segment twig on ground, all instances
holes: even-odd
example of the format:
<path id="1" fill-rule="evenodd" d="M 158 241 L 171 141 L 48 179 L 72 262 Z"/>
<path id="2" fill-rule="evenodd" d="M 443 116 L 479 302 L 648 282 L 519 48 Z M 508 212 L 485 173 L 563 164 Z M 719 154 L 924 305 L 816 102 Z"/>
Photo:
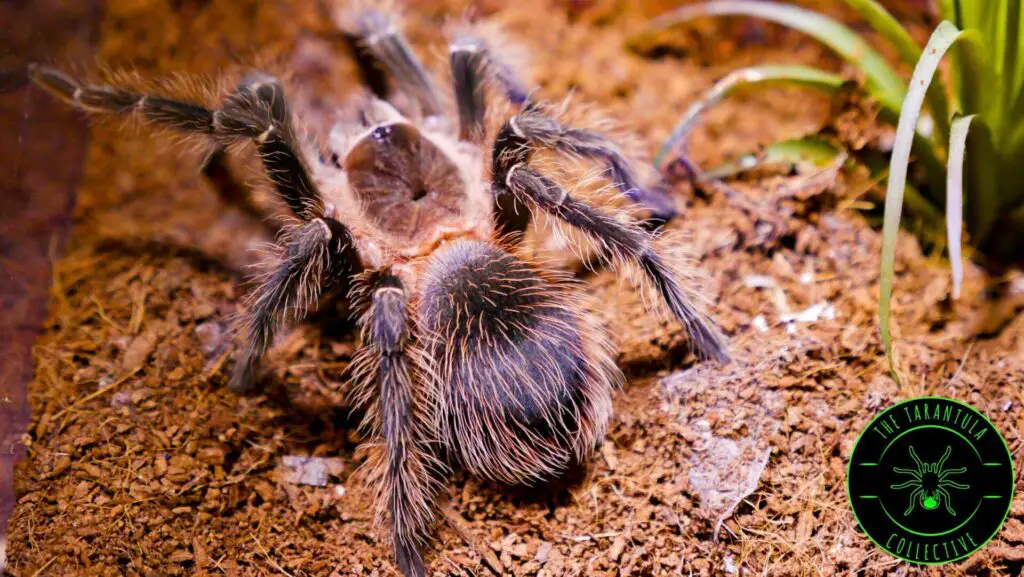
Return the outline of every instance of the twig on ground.
<path id="1" fill-rule="evenodd" d="M 451 507 L 450 503 L 446 503 L 440 510 L 448 523 L 460 538 L 473 548 L 481 557 L 492 571 L 499 576 L 504 574 L 504 567 L 496 555 L 484 544 L 477 539 L 463 517 Z"/>
<path id="2" fill-rule="evenodd" d="M 125 382 L 139 371 L 142 367 L 137 367 L 117 380 L 105 386 L 90 394 L 75 401 L 70 405 L 66 407 L 53 416 L 51 421 L 55 421 L 74 408 L 82 404 L 100 396 Z"/>
<path id="3" fill-rule="evenodd" d="M 295 577 L 282 567 L 271 557 L 266 549 L 254 534 L 250 533 L 250 536 L 256 544 L 266 560 L 269 564 L 282 574 L 291 577 Z"/>
<path id="4" fill-rule="evenodd" d="M 588 535 L 561 535 L 564 539 L 576 542 L 586 542 L 599 539 L 616 537 L 621 535 L 621 531 L 612 531 L 603 533 Z"/>
<path id="5" fill-rule="evenodd" d="M 31 577 L 38 577 L 43 574 L 43 570 L 44 571 L 52 564 L 56 561 L 57 557 L 51 557 L 47 562 L 33 573 Z"/>

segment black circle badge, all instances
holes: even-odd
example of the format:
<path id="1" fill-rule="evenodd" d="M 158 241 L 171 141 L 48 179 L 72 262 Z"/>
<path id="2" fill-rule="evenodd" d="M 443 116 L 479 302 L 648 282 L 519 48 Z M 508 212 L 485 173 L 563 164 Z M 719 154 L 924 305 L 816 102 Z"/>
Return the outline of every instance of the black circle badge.
<path id="1" fill-rule="evenodd" d="M 971 407 L 948 398 L 926 397 L 902 402 L 882 412 L 863 431 L 855 444 L 847 472 L 847 486 L 850 503 L 858 523 L 871 540 L 889 554 L 912 563 L 941 564 L 963 559 L 980 549 L 997 534 L 1008 514 L 1014 491 L 1014 473 L 1010 452 L 1001 434 L 985 416 Z"/>

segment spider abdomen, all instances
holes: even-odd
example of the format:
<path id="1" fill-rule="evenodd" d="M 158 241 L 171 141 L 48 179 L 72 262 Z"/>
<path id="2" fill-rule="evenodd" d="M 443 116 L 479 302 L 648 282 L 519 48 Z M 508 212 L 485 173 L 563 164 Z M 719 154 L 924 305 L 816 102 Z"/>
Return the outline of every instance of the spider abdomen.
<path id="1" fill-rule="evenodd" d="M 542 275 L 538 270 L 498 247 L 468 240 L 451 244 L 430 259 L 418 313 L 423 327 L 434 390 L 441 403 L 437 415 L 441 441 L 462 466 L 479 476 L 511 484 L 534 483 L 557 474 L 592 450 L 605 431 L 610 410 L 610 394 L 619 374 L 606 351 L 605 342 L 567 287 Z"/>

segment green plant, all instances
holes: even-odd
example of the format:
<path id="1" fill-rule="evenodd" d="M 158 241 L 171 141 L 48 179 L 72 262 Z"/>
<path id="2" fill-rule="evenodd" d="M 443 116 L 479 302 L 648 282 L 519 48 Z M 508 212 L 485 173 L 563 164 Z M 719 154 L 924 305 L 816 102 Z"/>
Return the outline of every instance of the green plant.
<path id="1" fill-rule="evenodd" d="M 629 41 L 635 47 L 652 34 L 703 16 L 740 15 L 765 19 L 805 32 L 827 45 L 862 73 L 864 90 L 879 104 L 882 120 L 896 124 L 896 135 L 889 165 L 884 217 L 880 307 L 880 319 L 883 342 L 895 378 L 890 328 L 890 309 L 897 233 L 905 200 L 916 218 L 932 221 L 929 230 L 942 225 L 935 222 L 945 211 L 948 248 L 953 272 L 953 296 L 958 299 L 961 279 L 961 231 L 965 229 L 978 261 L 994 270 L 1024 261 L 1024 77 L 1024 42 L 1019 41 L 1024 22 L 1021 0 L 939 0 L 942 21 L 922 51 L 904 27 L 874 0 L 843 0 L 892 45 L 901 60 L 916 67 L 909 85 L 904 85 L 894 68 L 861 36 L 835 19 L 800 7 L 762 0 L 722 0 L 687 6 L 656 18 L 649 28 Z M 822 71 L 804 67 L 774 67 L 774 80 L 831 91 L 839 86 Z M 951 91 L 935 73 L 942 58 L 952 48 Z M 907 184 L 908 164 L 912 155 L 923 168 L 924 179 L 919 188 Z M 678 131 L 658 156 L 663 159 L 686 131 Z M 919 123 L 922 106 L 926 106 L 932 123 Z"/>

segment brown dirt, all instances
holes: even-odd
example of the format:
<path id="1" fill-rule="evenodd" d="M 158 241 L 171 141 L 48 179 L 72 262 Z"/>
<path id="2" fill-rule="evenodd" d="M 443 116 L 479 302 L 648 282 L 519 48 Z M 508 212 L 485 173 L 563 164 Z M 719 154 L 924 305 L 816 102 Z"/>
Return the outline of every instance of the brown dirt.
<path id="1" fill-rule="evenodd" d="M 767 237 L 750 217 L 719 198 L 701 199 L 684 185 L 677 192 L 687 211 L 672 227 L 688 233 L 708 275 L 714 315 L 730 335 L 736 359 L 730 367 L 694 366 L 681 353 L 679 328 L 644 315 L 639 299 L 605 271 L 592 277 L 628 375 L 606 442 L 581 483 L 541 499 L 458 476 L 449 493 L 458 531 L 442 521 L 431 554 L 432 575 L 488 575 L 485 556 L 515 575 L 644 575 L 1019 574 L 1024 563 L 1024 496 L 1019 492 L 1004 530 L 986 549 L 960 565 L 922 570 L 889 559 L 857 530 L 844 493 L 845 465 L 857 434 L 881 408 L 902 399 L 929 393 L 963 399 L 987 414 L 1004 433 L 1021 472 L 1024 434 L 1024 318 L 1015 318 L 995 340 L 970 337 L 983 315 L 983 273 L 969 266 L 963 299 L 950 303 L 946 263 L 923 255 L 910 235 L 901 238 L 895 306 L 903 389 L 888 377 L 876 326 L 879 235 L 854 208 L 871 184 L 844 174 L 831 194 L 790 200 Z M 370 493 L 353 473 L 361 461 L 356 430 L 343 406 L 353 339 L 322 321 L 300 326 L 272 354 L 274 395 L 240 399 L 224 389 L 231 345 L 222 334 L 245 289 L 208 237 L 226 208 L 197 173 L 195 155 L 178 155 L 173 142 L 101 125 L 94 130 L 68 252 L 57 264 L 46 332 L 36 346 L 28 456 L 17 471 L 17 504 L 10 528 L 9 570 L 15 575 L 396 575 L 371 523 Z M 685 37 L 680 55 L 646 59 L 622 51 L 622 39 L 660 6 L 637 9 L 632 3 L 519 1 L 504 10 L 496 0 L 474 3 L 479 14 L 495 14 L 530 50 L 542 95 L 556 100 L 573 88 L 579 101 L 596 103 L 638 135 L 651 154 L 689 104 L 727 70 L 757 61 L 801 62 L 840 66 L 815 44 L 772 27 L 745 28 L 754 44 L 733 44 L 723 24 L 705 24 Z M 226 0 L 108 1 L 98 56 L 110 64 L 131 62 L 143 76 L 160 77 L 174 70 L 213 74 L 235 62 L 289 58 L 295 46 L 338 51 L 324 66 L 332 97 L 351 89 L 354 66 L 311 3 Z M 802 93 L 772 90 L 735 98 L 713 109 L 691 146 L 702 163 L 819 127 L 830 103 Z M 293 484 L 281 460 L 287 455 L 331 456 L 342 460 L 324 488 Z M 436 23 L 466 6 L 419 1 L 410 8 L 411 37 L 420 47 L 436 38 Z M 835 311 L 812 323 L 784 323 L 779 316 L 827 301 Z M 766 187 L 744 186 L 753 195 L 785 183 L 776 177 Z M 736 448 L 733 462 L 722 457 L 722 447 Z"/>

